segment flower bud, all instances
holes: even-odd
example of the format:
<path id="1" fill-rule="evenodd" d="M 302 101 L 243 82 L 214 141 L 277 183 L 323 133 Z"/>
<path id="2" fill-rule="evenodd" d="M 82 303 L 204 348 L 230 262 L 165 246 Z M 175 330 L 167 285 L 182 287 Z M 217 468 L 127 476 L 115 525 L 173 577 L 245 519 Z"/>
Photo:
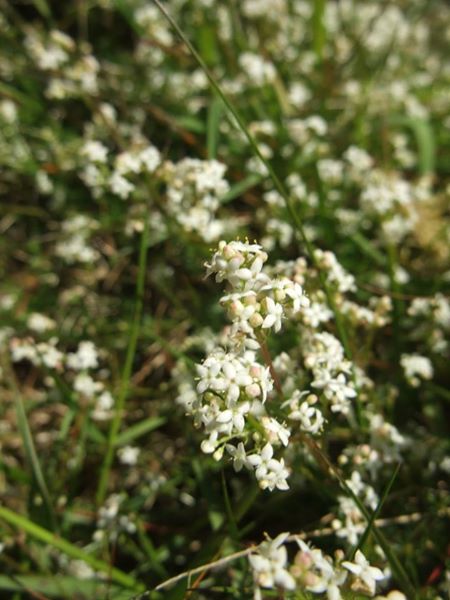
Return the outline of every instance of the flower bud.
<path id="1" fill-rule="evenodd" d="M 249 319 L 249 324 L 254 328 L 260 327 L 262 324 L 264 319 L 263 318 L 260 313 L 254 313 Z"/>
<path id="2" fill-rule="evenodd" d="M 224 452 L 224 448 L 225 447 L 221 446 L 213 453 L 213 457 L 216 461 L 220 461 L 222 459 Z"/>
<path id="3" fill-rule="evenodd" d="M 277 302 L 282 302 L 285 300 L 286 296 L 285 290 L 279 289 L 275 291 L 274 295 Z"/>
<path id="4" fill-rule="evenodd" d="M 251 398 L 255 398 L 259 396 L 260 394 L 260 388 L 258 384 L 257 383 L 253 383 L 246 386 L 245 389 L 246 394 Z"/>

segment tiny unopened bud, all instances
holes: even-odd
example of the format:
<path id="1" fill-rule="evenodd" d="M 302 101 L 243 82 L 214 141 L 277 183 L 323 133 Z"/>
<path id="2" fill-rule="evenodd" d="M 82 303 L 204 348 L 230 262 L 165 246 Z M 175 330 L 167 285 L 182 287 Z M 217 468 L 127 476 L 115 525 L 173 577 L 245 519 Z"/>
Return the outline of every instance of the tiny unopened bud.
<path id="1" fill-rule="evenodd" d="M 252 365 L 249 371 L 251 376 L 255 378 L 259 378 L 261 374 L 261 367 L 258 365 Z"/>
<path id="2" fill-rule="evenodd" d="M 306 573 L 303 579 L 303 581 L 304 585 L 309 586 L 315 586 L 319 581 L 319 577 L 315 574 L 311 572 L 307 573 Z"/>
<path id="3" fill-rule="evenodd" d="M 254 313 L 249 319 L 249 324 L 254 328 L 260 327 L 262 324 L 264 319 L 263 318 L 259 313 Z"/>
<path id="4" fill-rule="evenodd" d="M 341 562 L 344 559 L 345 555 L 345 554 L 342 549 L 337 549 L 335 552 L 335 557 L 337 562 Z"/>
<path id="5" fill-rule="evenodd" d="M 230 259 L 235 255 L 235 251 L 234 250 L 231 246 L 227 244 L 222 248 L 223 256 L 224 254 L 225 258 Z"/>
<path id="6" fill-rule="evenodd" d="M 232 316 L 238 316 L 242 311 L 243 307 L 242 303 L 238 301 L 235 301 L 231 303 L 229 307 L 229 310 Z"/>
<path id="7" fill-rule="evenodd" d="M 253 383 L 251 384 L 250 384 L 245 387 L 245 391 L 248 396 L 252 398 L 257 398 L 260 394 L 260 388 L 258 384 L 254 383 Z"/>
<path id="8" fill-rule="evenodd" d="M 274 296 L 275 296 L 275 300 L 279 302 L 283 302 L 285 300 L 286 296 L 286 294 L 284 290 L 278 289 L 280 290 L 276 290 Z"/>
<path id="9" fill-rule="evenodd" d="M 296 555 L 294 560 L 296 565 L 298 565 L 306 569 L 307 569 L 311 566 L 313 562 L 312 558 L 309 553 L 305 552 L 298 552 Z"/>
<path id="10" fill-rule="evenodd" d="M 221 446 L 213 453 L 213 457 L 216 461 L 220 461 L 222 459 L 224 452 L 224 448 L 225 447 Z"/>

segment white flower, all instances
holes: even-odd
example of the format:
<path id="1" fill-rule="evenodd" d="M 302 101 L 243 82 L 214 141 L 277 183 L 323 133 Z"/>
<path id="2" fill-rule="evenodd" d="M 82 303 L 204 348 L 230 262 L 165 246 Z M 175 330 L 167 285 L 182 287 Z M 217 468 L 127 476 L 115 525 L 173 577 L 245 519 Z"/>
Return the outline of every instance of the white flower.
<path id="1" fill-rule="evenodd" d="M 28 360 L 34 364 L 38 364 L 38 354 L 33 340 L 20 340 L 15 338 L 11 340 L 11 358 L 13 362 L 19 362 L 23 360 Z"/>
<path id="2" fill-rule="evenodd" d="M 105 163 L 107 160 L 108 148 L 98 141 L 94 140 L 88 140 L 82 147 L 80 153 L 89 160 L 93 162 Z"/>
<path id="3" fill-rule="evenodd" d="M 249 79 L 253 85 L 260 86 L 272 81 L 276 76 L 276 71 L 274 66 L 259 55 L 248 52 L 243 52 L 239 58 L 239 63 L 241 67 L 246 73 Z"/>
<path id="4" fill-rule="evenodd" d="M 55 346 L 57 340 L 53 339 L 48 343 L 41 343 L 36 346 L 38 357 L 42 362 L 46 366 L 51 369 L 57 369 L 61 367 L 64 356 Z"/>
<path id="5" fill-rule="evenodd" d="M 268 296 L 265 300 L 266 315 L 263 322 L 261 326 L 264 329 L 273 327 L 275 332 L 279 331 L 281 328 L 281 322 L 283 315 L 283 307 L 280 303 L 275 303 L 273 299 Z"/>
<path id="6" fill-rule="evenodd" d="M 138 156 L 140 161 L 142 165 L 148 173 L 153 173 L 160 164 L 161 162 L 161 157 L 159 151 L 153 146 L 148 146 L 148 147 L 140 151 Z"/>
<path id="7" fill-rule="evenodd" d="M 268 540 L 259 545 L 255 553 L 249 555 L 249 561 L 252 568 L 254 577 L 256 584 L 264 588 L 269 588 L 280 587 L 287 590 L 291 590 L 295 589 L 295 580 L 286 568 L 288 556 L 286 548 L 283 544 L 289 535 L 288 533 L 282 533 L 273 540 Z"/>
<path id="8" fill-rule="evenodd" d="M 226 387 L 226 382 L 224 378 L 220 377 L 221 371 L 221 364 L 214 355 L 212 355 L 205 360 L 203 364 L 196 366 L 197 373 L 201 377 L 197 386 L 197 392 L 202 393 L 209 389 L 216 391 L 224 391 Z"/>
<path id="9" fill-rule="evenodd" d="M 314 257 L 317 264 L 320 268 L 326 271 L 327 280 L 331 283 L 335 284 L 338 290 L 343 293 L 355 290 L 355 280 L 353 276 L 346 272 L 335 256 L 331 251 L 323 251 L 317 248 L 314 252 Z"/>
<path id="10" fill-rule="evenodd" d="M 112 415 L 112 409 L 114 405 L 114 399 L 109 391 L 104 391 L 97 398 L 95 407 L 92 413 L 92 418 L 100 421 L 109 419 Z"/>
<path id="11" fill-rule="evenodd" d="M 67 366 L 72 369 L 77 370 L 83 370 L 98 367 L 98 354 L 93 342 L 89 341 L 83 341 L 79 343 L 78 350 L 74 353 L 69 353 L 67 356 Z"/>
<path id="12" fill-rule="evenodd" d="M 68 570 L 70 574 L 79 579 L 85 580 L 90 579 L 95 577 L 95 571 L 86 563 L 82 560 L 71 560 L 68 566 Z"/>
<path id="13" fill-rule="evenodd" d="M 342 562 L 342 566 L 355 575 L 362 583 L 370 595 L 374 595 L 377 581 L 384 579 L 384 575 L 382 571 L 376 567 L 372 567 L 360 550 L 357 550 L 355 557 L 354 562 L 346 561 Z"/>
<path id="14" fill-rule="evenodd" d="M 243 466 L 247 466 L 247 457 L 245 448 L 243 443 L 240 441 L 236 448 L 232 444 L 227 444 L 226 447 L 227 452 L 233 457 L 233 467 L 236 472 L 241 471 Z"/>
<path id="15" fill-rule="evenodd" d="M 8 124 L 14 123 L 17 119 L 17 108 L 16 104 L 12 101 L 8 99 L 5 99 L 0 102 L 0 114 L 5 120 Z"/>
<path id="16" fill-rule="evenodd" d="M 227 409 L 219 414 L 216 418 L 218 423 L 229 423 L 230 427 L 230 434 L 233 430 L 233 426 L 236 432 L 242 432 L 245 426 L 245 415 L 249 412 L 250 406 L 250 402 L 244 402 L 244 403 L 237 405 L 230 409 Z"/>
<path id="17" fill-rule="evenodd" d="M 434 372 L 431 361 L 427 357 L 416 354 L 402 354 L 400 362 L 405 374 L 407 381 L 414 387 L 418 387 L 420 384 L 420 379 L 430 380 L 433 376 Z"/>
<path id="18" fill-rule="evenodd" d="M 262 417 L 261 421 L 264 428 L 267 436 L 270 442 L 273 443 L 280 441 L 284 446 L 288 446 L 291 431 L 282 425 L 275 419 L 271 417 Z"/>
<path id="19" fill-rule="evenodd" d="M 207 276 L 216 272 L 216 282 L 227 280 L 235 290 L 247 291 L 253 289 L 259 281 L 258 276 L 262 268 L 263 264 L 267 259 L 267 254 L 261 251 L 261 246 L 237 241 L 233 241 L 229 243 L 222 240 L 219 244 L 218 249 L 212 257 L 211 263 L 206 263 L 207 271 Z"/>
<path id="20" fill-rule="evenodd" d="M 218 432 L 217 430 L 213 430 L 210 435 L 208 439 L 202 441 L 201 446 L 202 451 L 206 454 L 211 454 L 215 452 L 217 448 L 218 444 Z"/>
<path id="21" fill-rule="evenodd" d="M 321 550 L 310 548 L 306 543 L 299 539 L 296 540 L 304 556 L 302 561 L 307 567 L 306 575 L 303 579 L 305 589 L 313 593 L 320 594 L 326 592 L 329 600 L 341 600 L 340 588 L 344 583 L 348 574 L 340 568 L 334 566 L 332 561 L 329 557 L 324 555 Z"/>
<path id="22" fill-rule="evenodd" d="M 312 328 L 316 328 L 322 323 L 330 321 L 332 319 L 333 315 L 332 311 L 324 303 L 316 302 L 311 302 L 309 306 L 306 306 L 302 312 L 302 321 L 307 325 Z"/>
<path id="23" fill-rule="evenodd" d="M 271 490 L 276 489 L 285 490 L 289 488 L 286 480 L 289 474 L 288 470 L 285 468 L 283 458 L 279 461 L 273 458 L 273 446 L 268 442 L 262 449 L 260 454 L 255 454 L 248 456 L 248 462 L 256 469 L 255 474 L 261 488 L 265 489 L 267 488 Z"/>
<path id="24" fill-rule="evenodd" d="M 117 195 L 123 199 L 126 199 L 133 191 L 135 186 L 132 184 L 124 177 L 117 171 L 112 174 L 109 180 L 109 185 L 112 192 Z"/>
<path id="25" fill-rule="evenodd" d="M 136 447 L 128 446 L 119 449 L 117 453 L 119 457 L 119 459 L 122 464 L 132 466 L 136 464 L 140 453 L 140 448 Z"/>
<path id="26" fill-rule="evenodd" d="M 76 377 L 74 381 L 74 389 L 88 398 L 92 398 L 97 393 L 103 389 L 103 383 L 94 381 L 90 376 L 84 373 L 79 373 Z"/>
<path id="27" fill-rule="evenodd" d="M 136 174 L 140 172 L 141 166 L 141 160 L 138 154 L 131 153 L 126 151 L 117 155 L 115 162 L 115 167 L 117 172 L 122 175 L 130 173 Z"/>
<path id="28" fill-rule="evenodd" d="M 55 321 L 45 315 L 38 313 L 32 313 L 28 318 L 27 323 L 28 327 L 34 331 L 40 333 L 53 329 L 56 325 Z"/>
<path id="29" fill-rule="evenodd" d="M 304 400 L 300 405 L 291 402 L 291 411 L 289 414 L 289 418 L 293 420 L 300 421 L 301 427 L 303 431 L 313 434 L 319 433 L 323 428 L 324 418 L 320 410 L 311 405 L 308 400 Z"/>

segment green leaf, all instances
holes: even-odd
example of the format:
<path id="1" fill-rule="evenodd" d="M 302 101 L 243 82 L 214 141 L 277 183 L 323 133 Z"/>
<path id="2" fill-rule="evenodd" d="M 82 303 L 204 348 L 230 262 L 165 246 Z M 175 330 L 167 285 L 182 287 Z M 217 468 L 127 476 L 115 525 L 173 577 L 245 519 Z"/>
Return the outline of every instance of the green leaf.
<path id="1" fill-rule="evenodd" d="M 95 424 L 91 422 L 89 422 L 87 426 L 87 435 L 89 439 L 99 444 L 105 444 L 107 440 L 106 437 L 103 432 L 101 432 Z"/>
<path id="2" fill-rule="evenodd" d="M 235 512 L 233 510 L 226 480 L 224 469 L 223 468 L 221 473 L 222 477 L 222 486 L 223 494 L 224 498 L 225 510 L 227 516 L 230 533 L 234 541 L 238 541 L 240 537 L 239 529 L 237 524 Z"/>
<path id="3" fill-rule="evenodd" d="M 51 11 L 49 6 L 46 0 L 33 0 L 33 3 L 38 11 L 41 15 L 42 16 L 47 19 L 51 19 Z"/>
<path id="4" fill-rule="evenodd" d="M 350 236 L 352 240 L 365 254 L 371 258 L 381 267 L 386 267 L 387 263 L 387 258 L 364 236 L 359 232 L 355 232 Z"/>
<path id="5" fill-rule="evenodd" d="M 430 123 L 428 120 L 416 118 L 408 118 L 408 123 L 415 136 L 418 148 L 419 160 L 419 169 L 421 174 L 423 175 L 434 172 L 435 168 L 435 156 L 436 152 L 435 147 L 435 143 L 433 131 Z"/>
<path id="6" fill-rule="evenodd" d="M 264 178 L 262 175 L 252 174 L 233 185 L 224 196 L 221 197 L 221 203 L 227 203 L 242 195 L 243 193 L 259 184 Z"/>
<path id="7" fill-rule="evenodd" d="M 143 522 L 137 519 L 137 533 L 139 540 L 140 544 L 148 556 L 151 562 L 151 567 L 160 577 L 164 578 L 168 578 L 168 573 L 163 564 L 162 560 L 160 560 L 160 553 L 154 546 L 152 541 L 146 532 Z"/>
<path id="8" fill-rule="evenodd" d="M 56 530 L 57 524 L 49 491 L 34 444 L 33 438 L 29 426 L 24 403 L 22 396 L 15 382 L 15 376 L 10 369 L 8 377 L 13 390 L 16 410 L 18 428 L 21 436 L 28 463 L 35 481 L 44 501 L 48 514 L 52 528 Z"/>
<path id="9" fill-rule="evenodd" d="M 181 127 L 185 129 L 194 133 L 203 134 L 205 133 L 205 126 L 204 122 L 197 118 L 187 115 L 186 116 L 178 117 L 174 118 L 174 122 Z"/>
<path id="10" fill-rule="evenodd" d="M 434 133 L 430 122 L 426 118 L 408 117 L 401 115 L 394 115 L 390 118 L 390 122 L 395 125 L 399 125 L 410 129 L 414 136 L 417 144 L 419 169 L 421 174 L 423 175 L 435 172 L 436 156 L 436 147 Z"/>
<path id="11" fill-rule="evenodd" d="M 218 55 L 216 43 L 217 33 L 214 28 L 207 25 L 199 27 L 198 36 L 198 41 L 200 52 L 205 61 L 208 65 L 212 65 L 218 62 Z"/>
<path id="12" fill-rule="evenodd" d="M 205 468 L 201 460 L 196 459 L 192 461 L 192 467 L 196 477 L 199 487 L 207 502 L 207 513 L 211 529 L 215 532 L 219 531 L 225 520 L 225 516 L 223 513 L 223 506 L 215 490 L 211 485 L 209 479 L 211 475 Z"/>
<path id="13" fill-rule="evenodd" d="M 158 428 L 165 423 L 166 423 L 167 419 L 162 417 L 155 417 L 153 418 L 149 418 L 134 425 L 130 427 L 117 436 L 115 443 L 116 446 L 122 446 L 127 444 L 139 437 L 154 430 Z"/>

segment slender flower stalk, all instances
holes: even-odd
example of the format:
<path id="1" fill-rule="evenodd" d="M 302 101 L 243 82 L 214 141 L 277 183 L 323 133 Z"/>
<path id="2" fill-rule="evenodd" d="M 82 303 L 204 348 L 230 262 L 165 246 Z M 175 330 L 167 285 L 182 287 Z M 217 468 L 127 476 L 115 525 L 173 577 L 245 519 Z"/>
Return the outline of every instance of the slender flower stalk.
<path id="1" fill-rule="evenodd" d="M 233 116 L 256 156 L 261 162 L 264 168 L 269 174 L 278 192 L 285 202 L 286 207 L 309 257 L 316 267 L 315 247 L 309 239 L 288 191 L 277 175 L 270 163 L 265 157 L 240 114 L 223 91 L 204 61 L 173 18 L 159 0 L 152 0 L 175 30 L 201 67 L 212 87 L 222 100 L 229 111 Z M 319 276 L 330 307 L 334 314 L 338 331 L 348 359 L 352 360 L 352 353 L 343 318 L 333 296 L 325 277 L 319 268 Z M 356 413 L 359 424 L 361 424 L 361 411 L 358 398 L 356 402 L 357 409 Z"/>
<path id="2" fill-rule="evenodd" d="M 124 415 L 126 401 L 129 391 L 133 365 L 141 324 L 141 318 L 144 300 L 145 278 L 147 263 L 149 228 L 148 220 L 146 217 L 140 241 L 138 269 L 136 285 L 136 294 L 134 315 L 131 327 L 128 345 L 118 398 L 114 408 L 114 416 L 111 422 L 108 438 L 105 457 L 101 468 L 100 477 L 96 495 L 97 505 L 102 506 L 107 492 L 111 468 L 113 462 L 117 439 L 121 426 Z"/>

